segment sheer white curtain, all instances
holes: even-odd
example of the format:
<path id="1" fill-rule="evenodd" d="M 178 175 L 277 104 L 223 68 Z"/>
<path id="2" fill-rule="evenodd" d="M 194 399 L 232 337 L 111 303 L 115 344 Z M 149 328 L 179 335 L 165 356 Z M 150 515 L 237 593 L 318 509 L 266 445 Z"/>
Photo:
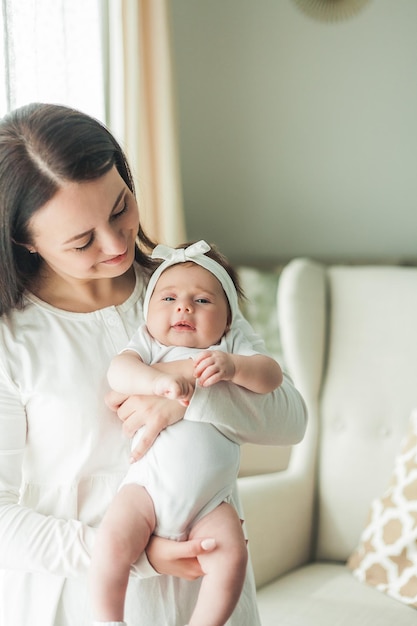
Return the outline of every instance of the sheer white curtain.
<path id="1" fill-rule="evenodd" d="M 139 201 L 141 222 L 147 234 L 157 242 L 174 246 L 186 240 L 182 201 L 177 134 L 173 68 L 170 40 L 169 5 L 168 0 L 108 0 L 109 43 L 108 66 L 109 70 L 108 95 L 109 125 L 125 149 L 135 177 Z"/>
<path id="2" fill-rule="evenodd" d="M 67 104 L 90 114 L 108 124 L 121 143 L 128 156 L 136 182 L 142 224 L 149 236 L 158 242 L 175 245 L 186 239 L 183 212 L 177 139 L 173 73 L 170 43 L 168 0 L 0 0 L 0 117 L 9 110 L 32 101 L 40 101 Z"/>
<path id="3" fill-rule="evenodd" d="M 0 0 L 1 7 L 0 28 L 0 117 L 9 110 L 32 101 L 42 101 L 64 104 L 78 108 L 100 119 L 105 122 L 105 108 L 102 33 L 103 29 L 101 16 L 102 0 Z"/>

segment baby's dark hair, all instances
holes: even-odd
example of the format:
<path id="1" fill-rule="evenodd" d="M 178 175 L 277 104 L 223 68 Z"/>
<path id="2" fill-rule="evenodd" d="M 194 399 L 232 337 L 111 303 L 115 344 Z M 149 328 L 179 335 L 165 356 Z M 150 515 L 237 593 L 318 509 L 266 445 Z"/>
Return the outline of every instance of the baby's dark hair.
<path id="1" fill-rule="evenodd" d="M 211 249 L 203 254 L 211 258 L 224 268 L 229 275 L 233 283 L 237 293 L 238 299 L 241 301 L 245 301 L 246 297 L 242 287 L 236 270 L 225 255 L 219 251 L 218 247 L 213 243 L 209 243 Z M 186 248 L 197 242 L 195 241 L 190 241 L 177 246 L 175 247 L 178 249 Z"/>

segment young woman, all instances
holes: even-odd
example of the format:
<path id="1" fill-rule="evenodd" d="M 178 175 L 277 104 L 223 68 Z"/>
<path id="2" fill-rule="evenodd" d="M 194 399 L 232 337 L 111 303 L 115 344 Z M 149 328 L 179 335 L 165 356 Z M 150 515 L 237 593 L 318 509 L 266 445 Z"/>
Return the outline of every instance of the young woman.
<path id="1" fill-rule="evenodd" d="M 117 414 L 106 407 L 103 399 L 108 389 L 106 374 L 111 359 L 125 346 L 143 319 L 142 305 L 144 290 L 152 263 L 147 253 L 154 247 L 141 229 L 131 176 L 121 148 L 106 128 L 88 116 L 62 106 L 35 104 L 18 109 L 0 121 L 0 570 L 0 626 L 87 626 L 91 621 L 87 576 L 97 528 L 129 465 L 129 442 L 125 434 L 144 426 L 139 455 L 148 449 L 160 431 L 184 417 L 185 408 L 174 400 L 133 396 L 119 407 Z M 126 599 L 126 618 L 129 624 L 182 626 L 194 605 L 202 573 L 196 558 L 212 541 L 177 542 L 155 537 L 148 545 L 146 555 L 132 569 Z M 303 400 L 285 376 L 282 386 L 270 395 L 255 395 L 231 384 L 218 412 L 214 404 L 210 416 L 219 415 L 217 427 L 238 442 L 294 444 L 304 436 L 306 417 Z M 232 626 L 254 626 L 259 625 L 252 574 L 249 566 L 240 600 L 228 623 Z M 187 411 L 187 420 L 204 421 L 206 404 L 213 388 L 197 387 Z M 234 321 L 257 351 L 263 351 L 262 344 L 239 313 Z M 236 487 L 231 500 L 242 517 Z M 118 418 L 125 422 L 123 432 Z"/>

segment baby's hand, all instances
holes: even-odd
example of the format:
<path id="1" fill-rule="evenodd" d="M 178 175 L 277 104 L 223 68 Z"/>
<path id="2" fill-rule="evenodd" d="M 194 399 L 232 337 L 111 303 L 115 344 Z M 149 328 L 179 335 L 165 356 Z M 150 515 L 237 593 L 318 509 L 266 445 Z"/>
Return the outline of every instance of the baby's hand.
<path id="1" fill-rule="evenodd" d="M 182 376 L 175 377 L 167 374 L 161 374 L 154 380 L 153 391 L 155 395 L 171 399 L 175 399 L 184 406 L 188 406 L 194 391 L 194 386 L 191 381 Z"/>
<path id="2" fill-rule="evenodd" d="M 110 390 L 105 396 L 105 403 L 112 411 L 117 412 L 120 406 L 129 396 L 125 394 L 120 393 L 113 390 Z"/>
<path id="3" fill-rule="evenodd" d="M 198 379 L 200 386 L 207 387 L 221 381 L 228 381 L 232 379 L 235 374 L 235 366 L 232 358 L 230 354 L 220 351 L 203 351 L 197 355 L 194 360 L 195 365 L 194 372 L 194 376 Z"/>

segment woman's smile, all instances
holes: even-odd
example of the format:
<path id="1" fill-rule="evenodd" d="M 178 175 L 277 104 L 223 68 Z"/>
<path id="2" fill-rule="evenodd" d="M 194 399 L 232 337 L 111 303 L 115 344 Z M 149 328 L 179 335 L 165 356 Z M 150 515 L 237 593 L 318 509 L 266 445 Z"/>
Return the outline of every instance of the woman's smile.
<path id="1" fill-rule="evenodd" d="M 127 257 L 127 249 L 125 252 L 102 262 L 103 263 L 107 265 L 117 265 L 120 263 L 124 262 Z"/>

